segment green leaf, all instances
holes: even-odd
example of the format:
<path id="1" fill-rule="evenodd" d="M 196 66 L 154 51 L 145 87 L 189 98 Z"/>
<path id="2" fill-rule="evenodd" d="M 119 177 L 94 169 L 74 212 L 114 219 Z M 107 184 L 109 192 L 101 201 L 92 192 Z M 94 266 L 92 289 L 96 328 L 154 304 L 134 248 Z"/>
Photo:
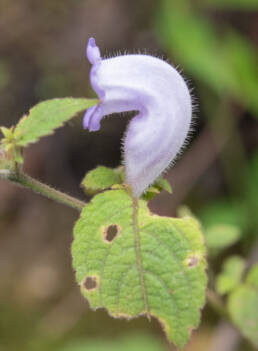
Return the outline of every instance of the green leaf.
<path id="1" fill-rule="evenodd" d="M 258 264 L 255 264 L 249 272 L 246 278 L 246 282 L 251 285 L 256 286 L 254 287 L 258 288 Z"/>
<path id="2" fill-rule="evenodd" d="M 228 304 L 228 309 L 232 319 L 235 324 L 239 329 L 244 336 L 248 339 L 257 347 L 258 347 L 258 286 L 258 265 L 255 265 L 251 270 L 247 276 L 246 283 L 241 285 L 236 289 L 229 295 Z"/>
<path id="3" fill-rule="evenodd" d="M 185 217 L 191 217 L 196 219 L 197 221 L 197 219 L 192 212 L 189 207 L 185 205 L 181 205 L 178 209 L 177 211 L 177 215 L 182 218 Z"/>
<path id="4" fill-rule="evenodd" d="M 149 187 L 147 191 L 142 195 L 142 199 L 146 200 L 144 201 L 149 201 L 153 199 L 159 194 L 160 194 L 160 190 L 153 186 L 152 186 L 150 187 Z"/>
<path id="5" fill-rule="evenodd" d="M 203 230 L 206 238 L 206 243 L 211 255 L 215 255 L 219 253 L 223 250 L 231 246 L 241 239 L 243 232 L 246 228 L 249 220 L 247 214 L 246 207 L 244 203 L 240 204 L 239 201 L 235 202 L 221 201 L 217 201 L 206 207 L 202 212 L 198 214 L 198 218 L 200 218 L 203 226 Z"/>
<path id="6" fill-rule="evenodd" d="M 227 259 L 224 263 L 222 268 L 222 272 L 217 276 L 216 283 L 216 290 L 217 290 L 219 294 L 224 294 L 228 293 L 238 286 L 241 280 L 245 267 L 245 263 L 244 259 L 239 256 L 231 256 L 231 257 Z"/>
<path id="7" fill-rule="evenodd" d="M 204 229 L 206 240 L 206 244 L 208 248 L 208 249 L 212 251 L 211 254 L 216 254 L 220 252 L 220 251 L 229 247 L 236 243 L 240 238 L 241 236 L 241 231 L 237 226 L 226 224 L 219 224 L 210 227 L 205 230 Z"/>
<path id="8" fill-rule="evenodd" d="M 160 39 L 172 56 L 193 76 L 200 82 L 209 87 L 219 96 L 230 96 L 238 100 L 246 106 L 258 116 L 258 105 L 257 98 L 258 88 L 257 53 L 255 48 L 247 38 L 241 36 L 235 31 L 225 26 L 224 33 L 224 37 L 219 35 L 216 27 L 206 15 L 202 15 L 200 11 L 195 11 L 193 6 L 189 6 L 189 1 L 177 0 L 163 0 L 157 16 L 157 29 Z M 225 0 L 221 0 L 224 4 Z M 245 65 L 241 64 L 245 61 Z"/>
<path id="9" fill-rule="evenodd" d="M 119 172 L 120 174 L 120 168 L 119 170 L 115 170 L 107 167 L 101 166 L 100 166 L 95 169 L 87 173 L 81 184 L 86 191 L 91 192 L 102 191 L 102 190 L 110 188 L 110 187 L 115 184 L 119 184 L 122 182 Z"/>
<path id="10" fill-rule="evenodd" d="M 58 351 L 118 351 L 133 351 L 137 350 L 144 351 L 166 351 L 167 349 L 164 345 L 160 340 L 149 335 L 137 335 L 131 334 L 124 337 L 115 338 L 115 340 L 83 340 L 74 342 L 62 348 L 58 349 Z"/>
<path id="11" fill-rule="evenodd" d="M 113 169 L 106 167 L 102 166 L 98 166 L 97 168 L 88 172 L 82 181 L 81 184 L 87 194 L 95 194 L 109 188 L 116 189 L 124 189 L 123 183 L 125 182 L 124 167 L 120 167 Z M 152 199 L 158 195 L 162 190 L 172 193 L 172 189 L 168 181 L 159 176 L 152 186 L 149 187 L 142 197 L 144 200 L 148 201 Z"/>
<path id="12" fill-rule="evenodd" d="M 56 128 L 60 127 L 67 121 L 73 117 L 78 113 L 85 110 L 90 107 L 97 104 L 98 100 L 93 99 L 75 98 L 63 98 L 59 99 L 54 99 L 45 101 L 40 103 L 31 109 L 28 116 L 24 116 L 17 125 L 14 133 L 16 141 L 16 145 L 24 147 L 39 140 L 42 137 L 53 133 Z"/>
<path id="13" fill-rule="evenodd" d="M 142 198 L 147 201 L 149 201 L 156 197 L 162 190 L 164 190 L 171 194 L 172 194 L 172 188 L 168 181 L 165 179 L 161 177 L 158 177 L 153 185 L 148 188 L 146 192 L 142 195 Z"/>
<path id="14" fill-rule="evenodd" d="M 111 190 L 97 195 L 92 200 L 83 210 L 74 230 L 74 241 L 72 246 L 73 264 L 76 271 L 76 278 L 81 287 L 82 294 L 88 299 L 92 308 L 96 309 L 101 307 L 106 308 L 113 317 L 129 319 L 144 314 L 148 317 L 154 316 L 160 321 L 169 340 L 173 342 L 181 349 L 188 341 L 192 330 L 198 326 L 200 318 L 200 309 L 203 305 L 205 300 L 205 291 L 207 280 L 205 272 L 206 263 L 204 258 L 205 252 L 202 233 L 195 219 L 187 218 L 181 219 L 162 217 L 151 214 L 144 200 L 140 200 L 137 208 L 137 200 L 132 198 L 125 190 Z"/>
<path id="15" fill-rule="evenodd" d="M 255 152 L 250 161 L 249 162 L 248 176 L 246 177 L 245 184 L 245 190 L 249 207 L 248 206 L 248 211 L 249 217 L 248 215 L 249 223 L 253 221 L 256 225 L 258 221 L 257 215 L 256 217 L 257 212 L 257 208 L 258 188 L 258 181 L 257 183 L 258 175 L 258 152 Z M 252 212 L 250 215 L 250 208 Z"/>
<path id="16" fill-rule="evenodd" d="M 9 140 L 10 139 L 12 138 L 13 134 L 13 127 L 9 128 L 4 127 L 0 127 L 0 129 L 5 138 Z"/>
<path id="17" fill-rule="evenodd" d="M 165 179 L 161 177 L 159 177 L 155 182 L 154 186 L 156 186 L 160 191 L 164 190 L 171 194 L 172 194 L 172 188 L 169 182 Z"/>
<path id="18" fill-rule="evenodd" d="M 22 163 L 23 159 L 22 154 L 22 148 L 16 145 L 15 135 L 14 131 L 14 127 L 9 128 L 9 129 L 5 127 L 0 127 L 1 132 L 4 136 L 5 137 L 1 139 L 0 146 L 1 151 L 2 155 L 0 164 L 0 166 L 2 170 L 5 166 L 7 170 L 13 168 L 15 163 Z"/>
<path id="19" fill-rule="evenodd" d="M 163 0 L 160 10 L 157 17 L 157 29 L 160 39 L 173 57 L 195 77 L 209 86 L 219 94 L 225 94 L 227 89 L 236 85 L 235 80 L 225 63 L 223 53 L 220 49 L 221 43 L 211 22 L 199 13 L 194 13 L 184 0 L 177 1 Z"/>
<path id="20" fill-rule="evenodd" d="M 225 37 L 223 45 L 224 58 L 227 62 L 228 69 L 231 74 L 235 79 L 236 83 L 232 91 L 233 95 L 253 112 L 254 116 L 258 117 L 258 101 L 257 97 L 258 93 L 258 80 L 257 57 L 257 51 L 250 41 L 243 36 L 237 33 L 233 31 L 229 31 Z M 245 65 L 241 64 L 245 61 Z"/>
<path id="21" fill-rule="evenodd" d="M 246 205 L 242 204 L 238 201 L 232 202 L 234 201 L 219 200 L 221 201 L 213 201 L 212 204 L 205 206 L 203 210 L 198 214 L 198 218 L 200 218 L 203 225 L 205 229 L 218 224 L 225 224 L 239 227 L 241 230 L 245 230 L 248 225 L 248 221 L 250 221 L 248 214 L 246 210 Z"/>

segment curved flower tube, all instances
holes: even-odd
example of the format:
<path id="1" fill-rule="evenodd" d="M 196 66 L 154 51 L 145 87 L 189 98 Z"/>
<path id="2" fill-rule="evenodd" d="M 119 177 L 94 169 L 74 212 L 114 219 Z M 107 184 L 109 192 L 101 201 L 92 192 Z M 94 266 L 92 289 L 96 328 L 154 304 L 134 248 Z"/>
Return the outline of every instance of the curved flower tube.
<path id="1" fill-rule="evenodd" d="M 129 123 L 124 140 L 124 153 L 126 181 L 132 187 L 134 196 L 139 197 L 172 162 L 175 158 L 183 145 L 189 131 L 191 123 L 192 111 L 191 97 L 187 85 L 175 68 L 158 58 L 147 55 L 126 55 L 105 59 L 101 58 L 100 51 L 93 38 L 89 38 L 87 49 L 87 56 L 92 66 L 90 74 L 91 85 L 99 97 L 101 103 L 88 109 L 84 117 L 84 128 L 90 131 L 96 131 L 100 129 L 100 122 L 103 116 L 118 112 L 131 111 L 137 111 L 136 115 Z"/>

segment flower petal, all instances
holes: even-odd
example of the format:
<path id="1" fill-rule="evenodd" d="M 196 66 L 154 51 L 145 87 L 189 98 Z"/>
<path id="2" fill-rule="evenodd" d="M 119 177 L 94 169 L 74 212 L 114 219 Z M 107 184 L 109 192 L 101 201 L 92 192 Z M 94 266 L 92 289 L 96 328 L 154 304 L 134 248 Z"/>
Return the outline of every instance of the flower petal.
<path id="1" fill-rule="evenodd" d="M 87 50 L 88 59 L 93 63 L 90 75 L 91 83 L 101 101 L 99 105 L 91 108 L 86 112 L 83 126 L 91 131 L 99 130 L 102 117 L 111 113 L 129 111 L 139 111 L 130 122 L 125 135 L 124 144 L 124 150 L 126 182 L 131 185 L 135 196 L 139 197 L 171 163 L 179 152 L 189 131 L 192 115 L 192 105 L 189 90 L 181 75 L 169 64 L 158 58 L 146 55 L 127 55 L 106 59 L 101 59 L 94 40 L 90 39 Z"/>
<path id="2" fill-rule="evenodd" d="M 86 49 L 86 54 L 88 59 L 91 64 L 95 64 L 100 61 L 101 61 L 101 56 L 99 48 L 96 45 L 95 40 L 94 38 L 90 38 Z"/>

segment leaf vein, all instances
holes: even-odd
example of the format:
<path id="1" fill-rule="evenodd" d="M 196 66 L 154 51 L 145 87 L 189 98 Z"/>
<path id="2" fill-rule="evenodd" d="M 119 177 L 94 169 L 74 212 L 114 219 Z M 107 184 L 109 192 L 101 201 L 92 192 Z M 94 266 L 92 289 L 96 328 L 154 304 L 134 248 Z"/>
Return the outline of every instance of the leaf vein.
<path id="1" fill-rule="evenodd" d="M 171 256 L 175 259 L 178 264 L 180 272 L 182 273 L 185 279 L 187 286 L 188 284 L 189 289 L 192 289 L 192 284 L 188 277 L 187 273 L 182 265 L 180 260 L 167 244 L 160 238 L 156 235 L 155 235 L 151 232 L 145 231 L 146 234 L 148 234 L 155 239 L 164 247 L 168 250 Z"/>
<path id="2" fill-rule="evenodd" d="M 86 275 L 88 271 L 87 266 L 87 259 L 90 248 L 91 250 L 91 245 L 95 238 L 98 232 L 98 230 L 95 230 L 94 231 L 94 235 L 91 236 L 89 241 L 88 244 L 85 254 L 85 259 L 84 257 L 85 263 L 86 270 L 85 273 Z M 127 209 L 131 207 L 130 205 L 125 207 L 124 207 L 116 211 L 110 216 L 110 215 L 105 217 L 101 224 L 102 226 L 106 221 L 108 219 L 110 219 L 114 217 L 118 214 L 119 214 L 126 209 Z M 98 227 L 96 228 L 99 229 L 99 226 L 94 225 L 94 227 Z M 112 242 L 110 245 L 112 246 Z M 95 224 L 94 222 L 93 224 Z M 105 203 L 104 204 L 105 206 Z"/>

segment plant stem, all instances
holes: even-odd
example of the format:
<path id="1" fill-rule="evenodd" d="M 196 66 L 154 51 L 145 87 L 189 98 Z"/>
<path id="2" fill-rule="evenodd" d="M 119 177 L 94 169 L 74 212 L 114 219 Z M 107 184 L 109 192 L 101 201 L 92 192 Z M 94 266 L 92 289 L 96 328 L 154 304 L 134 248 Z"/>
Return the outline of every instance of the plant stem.
<path id="1" fill-rule="evenodd" d="M 6 169 L 2 169 L 0 172 L 0 179 L 6 180 L 11 182 L 21 187 L 23 187 L 43 196 L 60 203 L 78 210 L 81 211 L 87 204 L 69 195 L 52 188 L 49 186 L 40 182 L 24 173 L 10 170 Z M 220 298 L 213 290 L 207 289 L 206 294 L 207 300 L 210 305 L 220 316 L 229 321 L 231 321 L 231 319 L 222 300 Z M 132 195 L 134 212 L 133 219 L 136 238 L 137 255 L 138 257 L 140 251 L 139 244 L 137 218 L 138 205 L 137 200 Z M 142 268 L 139 270 L 142 271 Z"/>
<path id="2" fill-rule="evenodd" d="M 206 292 L 207 300 L 209 304 L 221 317 L 230 322 L 231 322 L 231 319 L 227 311 L 226 307 L 221 299 L 215 292 L 208 288 Z"/>
<path id="3" fill-rule="evenodd" d="M 10 170 L 6 169 L 4 170 L 0 170 L 0 179 L 7 180 L 17 185 L 31 190 L 36 193 L 46 197 L 60 203 L 78 210 L 81 211 L 86 204 L 83 202 L 73 197 L 54 189 L 47 185 L 42 183 L 27 175 L 21 172 L 17 172 Z"/>

